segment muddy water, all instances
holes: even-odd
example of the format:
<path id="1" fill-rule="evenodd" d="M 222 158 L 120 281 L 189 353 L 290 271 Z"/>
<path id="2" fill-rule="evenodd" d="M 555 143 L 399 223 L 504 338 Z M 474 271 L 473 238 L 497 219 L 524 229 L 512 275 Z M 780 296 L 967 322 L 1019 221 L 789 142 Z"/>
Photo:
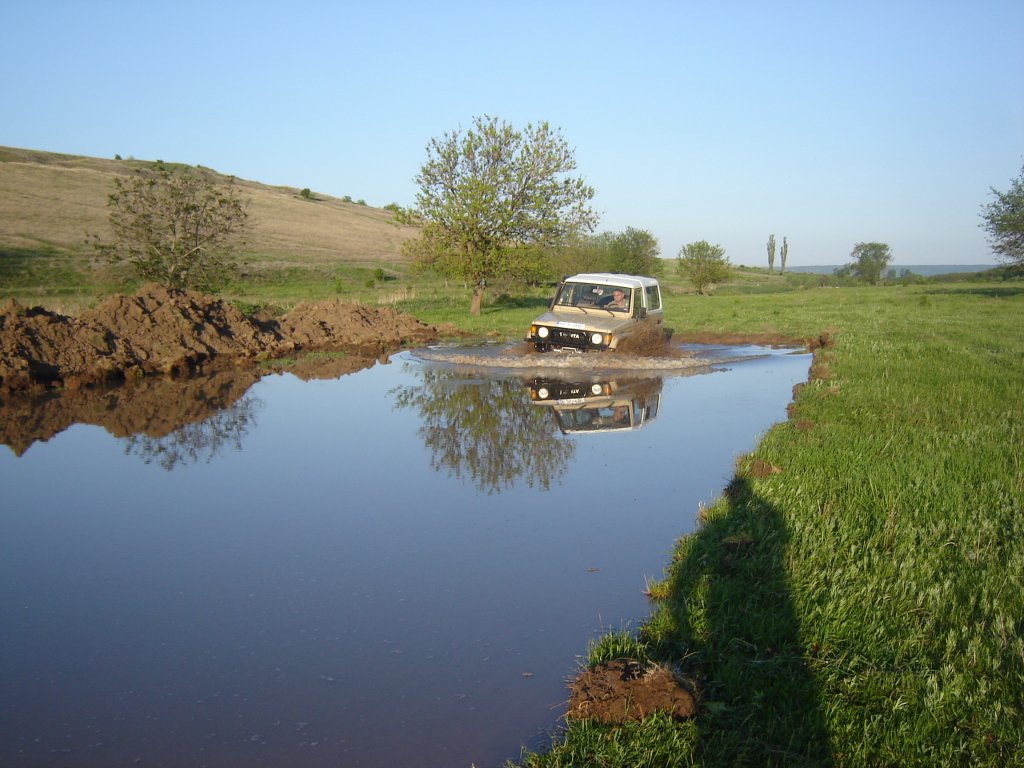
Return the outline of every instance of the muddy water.
<path id="1" fill-rule="evenodd" d="M 509 369 L 491 347 L 455 364 L 449 350 L 399 354 L 388 363 L 333 380 L 304 382 L 289 375 L 267 376 L 233 398 L 195 395 L 218 407 L 198 422 L 197 409 L 162 391 L 153 419 L 188 413 L 172 431 L 135 425 L 127 435 L 93 417 L 48 438 L 21 435 L 16 449 L 0 451 L 0 765 L 290 766 L 492 766 L 545 743 L 561 714 L 566 685 L 589 641 L 608 628 L 626 627 L 645 616 L 644 579 L 660 575 L 675 537 L 694 529 L 697 506 L 721 493 L 736 455 L 754 446 L 760 433 L 784 417 L 793 384 L 806 378 L 809 356 L 761 349 L 698 348 L 699 365 L 652 371 Z"/>

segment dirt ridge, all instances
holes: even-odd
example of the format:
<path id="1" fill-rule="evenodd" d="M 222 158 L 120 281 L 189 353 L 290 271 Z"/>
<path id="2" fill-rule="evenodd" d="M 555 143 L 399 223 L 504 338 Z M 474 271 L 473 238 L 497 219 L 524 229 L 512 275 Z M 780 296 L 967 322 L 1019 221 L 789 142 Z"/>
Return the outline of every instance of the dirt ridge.
<path id="1" fill-rule="evenodd" d="M 0 307 L 0 396 L 31 394 L 62 388 L 67 390 L 154 375 L 183 375 L 199 372 L 212 363 L 242 365 L 298 353 L 324 350 L 357 352 L 362 355 L 380 355 L 411 343 L 420 345 L 437 339 L 437 329 L 389 308 L 375 308 L 334 300 L 300 305 L 280 319 L 255 323 L 226 301 L 197 292 L 147 285 L 131 296 L 113 295 L 78 317 L 63 316 L 40 307 L 26 308 L 11 298 Z"/>

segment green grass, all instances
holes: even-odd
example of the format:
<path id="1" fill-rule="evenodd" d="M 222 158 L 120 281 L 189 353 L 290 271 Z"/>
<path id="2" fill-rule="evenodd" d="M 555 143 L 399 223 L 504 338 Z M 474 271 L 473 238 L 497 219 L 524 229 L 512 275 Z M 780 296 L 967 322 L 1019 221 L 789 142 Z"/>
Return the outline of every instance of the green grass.
<path id="1" fill-rule="evenodd" d="M 133 289 L 138 285 L 127 269 L 115 269 L 97 265 L 89 252 L 68 253 L 45 244 L 31 248 L 0 247 L 0 297 L 13 297 L 26 306 L 40 304 L 57 311 L 71 312 L 87 305 L 98 296 Z"/>
<path id="2" fill-rule="evenodd" d="M 725 494 L 707 511 L 697 532 L 680 541 L 637 642 L 654 658 L 680 663 L 699 684 L 702 705 L 695 721 L 619 729 L 575 722 L 545 753 L 523 756 L 522 766 L 733 765 L 820 765 L 867 766 L 1024 765 L 1024 333 L 1024 286 L 965 285 L 806 290 L 768 295 L 673 299 L 669 313 L 677 330 L 787 334 L 807 338 L 829 330 L 834 343 L 817 353 L 815 379 L 797 392 L 789 421 L 771 429 L 751 456 L 743 458 Z M 639 756 L 645 744 L 663 763 Z M 770 464 L 781 472 L 757 471 Z"/>

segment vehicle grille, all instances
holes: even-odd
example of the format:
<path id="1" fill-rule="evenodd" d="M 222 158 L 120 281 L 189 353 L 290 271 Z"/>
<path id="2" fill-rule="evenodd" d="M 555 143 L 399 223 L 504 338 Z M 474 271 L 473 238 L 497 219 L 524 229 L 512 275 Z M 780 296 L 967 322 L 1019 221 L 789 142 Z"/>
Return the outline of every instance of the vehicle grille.
<path id="1" fill-rule="evenodd" d="M 571 346 L 581 348 L 588 346 L 588 338 L 589 334 L 584 330 L 560 328 L 550 328 L 551 332 L 548 341 L 550 343 L 566 346 Z"/>

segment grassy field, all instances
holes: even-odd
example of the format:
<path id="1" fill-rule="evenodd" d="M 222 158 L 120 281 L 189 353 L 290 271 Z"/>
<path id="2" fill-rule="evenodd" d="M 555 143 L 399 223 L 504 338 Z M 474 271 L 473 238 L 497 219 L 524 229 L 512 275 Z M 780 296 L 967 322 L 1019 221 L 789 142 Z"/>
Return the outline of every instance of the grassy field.
<path id="1" fill-rule="evenodd" d="M 101 159 L 0 146 L 0 297 L 12 296 L 27 305 L 38 304 L 70 314 L 80 311 L 95 294 L 132 291 L 137 284 L 129 271 L 96 264 L 88 238 L 93 233 L 110 241 L 107 201 L 115 179 L 151 165 L 153 161 Z M 299 189 L 234 179 L 242 195 L 249 203 L 251 234 L 238 255 L 245 277 L 240 287 L 263 296 L 268 285 L 283 289 L 290 283 L 309 282 L 332 289 L 338 279 L 347 285 L 350 278 L 379 267 L 404 269 L 399 246 L 416 232 L 412 227 L 397 226 L 390 211 L 321 194 L 315 190 L 305 199 Z M 307 286 L 296 291 L 298 301 L 308 297 L 312 289 Z M 230 178 L 209 169 L 201 169 L 226 183 Z"/>
<path id="2" fill-rule="evenodd" d="M 523 757 L 523 766 L 827 765 L 868 766 L 1024 765 L 1024 333 L 1024 285 L 955 285 L 819 290 L 737 296 L 669 298 L 670 323 L 680 331 L 830 336 L 831 342 L 817 353 L 812 381 L 797 392 L 788 421 L 771 429 L 752 455 L 744 457 L 721 499 L 704 512 L 700 530 L 679 542 L 663 582 L 653 586 L 653 611 L 632 638 L 610 637 L 610 647 L 676 665 L 698 683 L 702 705 L 696 721 L 676 724 L 660 717 L 619 729 L 586 723 L 574 723 L 548 752 Z M 594 659 L 609 655 L 598 645 Z"/>

